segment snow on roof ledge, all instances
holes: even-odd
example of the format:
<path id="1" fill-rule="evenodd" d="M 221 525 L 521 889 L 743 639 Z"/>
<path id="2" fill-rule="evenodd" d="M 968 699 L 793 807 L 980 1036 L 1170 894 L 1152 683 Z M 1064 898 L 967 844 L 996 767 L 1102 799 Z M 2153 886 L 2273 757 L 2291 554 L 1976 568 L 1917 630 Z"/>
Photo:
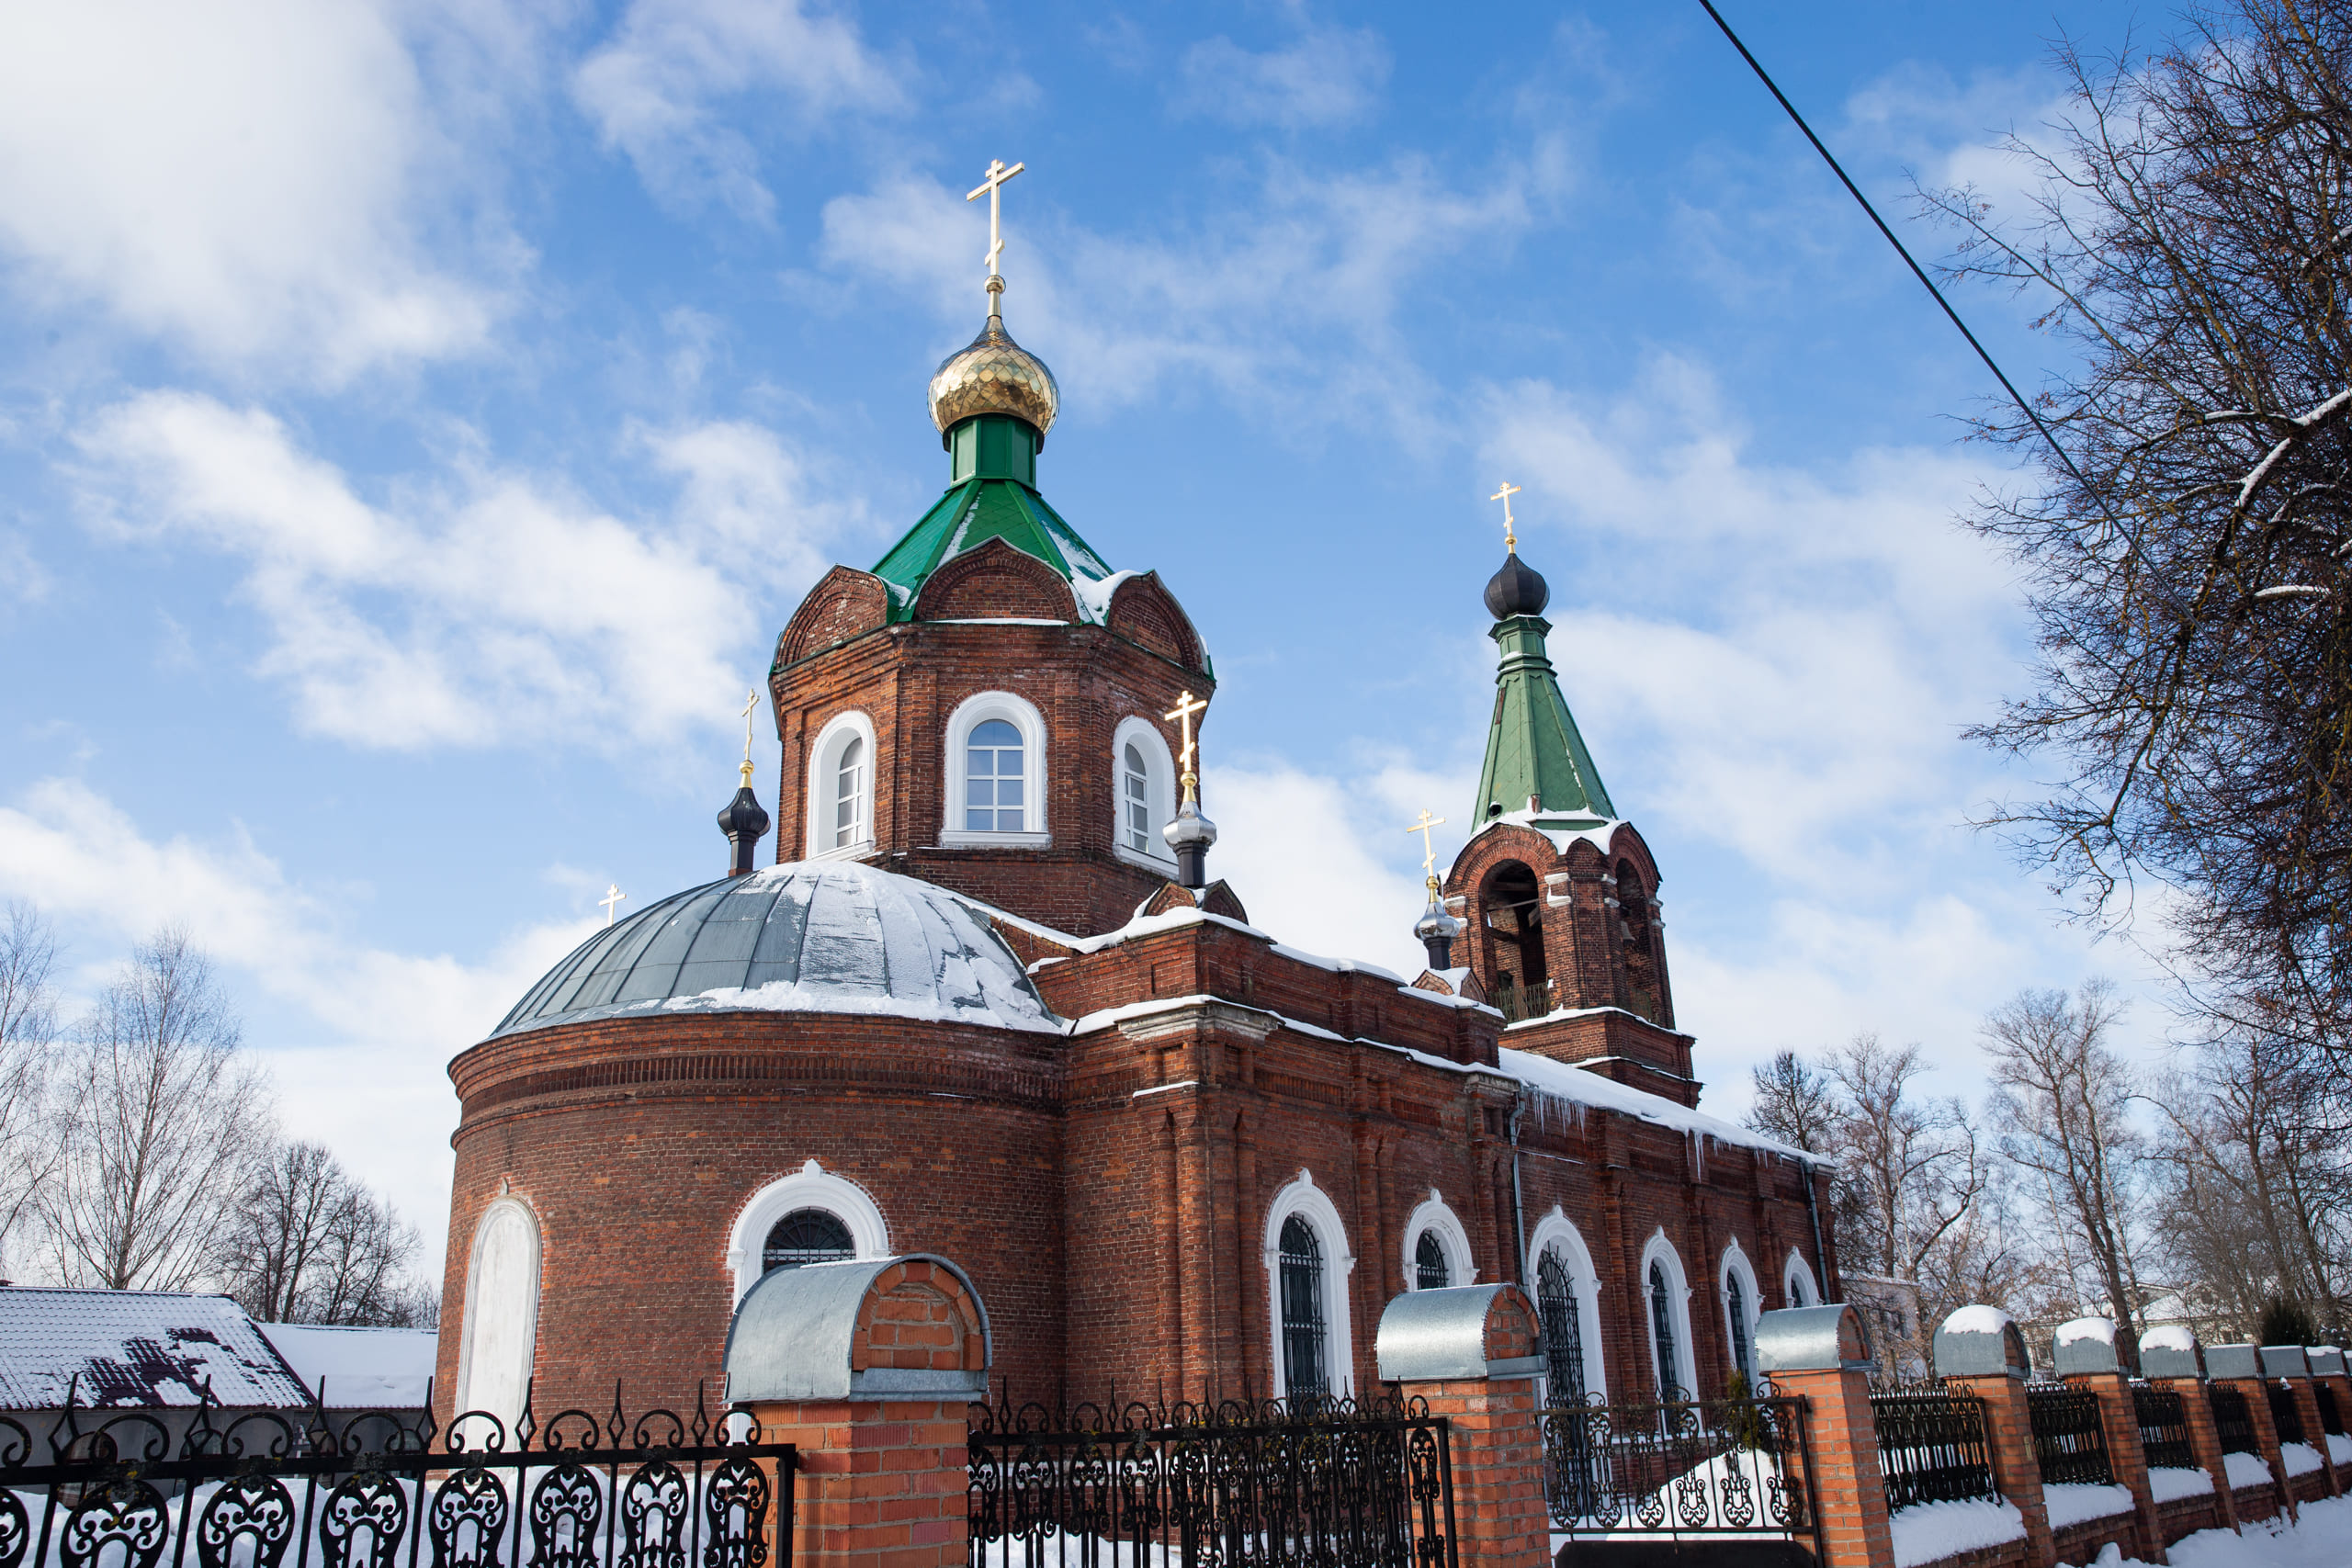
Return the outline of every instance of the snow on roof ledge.
<path id="1" fill-rule="evenodd" d="M 1669 1128 L 1686 1135 L 1700 1134 L 1729 1145 L 1762 1150 L 1791 1160 L 1823 1168 L 1833 1168 L 1833 1162 L 1770 1137 L 1589 1071 L 1528 1052 L 1504 1046 L 1498 1051 L 1502 1073 L 1516 1078 L 1537 1095 L 1583 1107 L 1601 1108 Z"/>

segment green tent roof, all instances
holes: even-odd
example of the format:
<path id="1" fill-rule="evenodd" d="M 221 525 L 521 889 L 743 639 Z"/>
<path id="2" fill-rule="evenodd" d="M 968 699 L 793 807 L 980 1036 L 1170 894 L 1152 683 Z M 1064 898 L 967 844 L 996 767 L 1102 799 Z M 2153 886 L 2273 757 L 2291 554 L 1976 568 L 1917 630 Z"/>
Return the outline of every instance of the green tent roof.
<path id="1" fill-rule="evenodd" d="M 909 620 L 922 585 L 946 561 L 995 537 L 1047 565 L 1070 583 L 1082 617 L 1094 624 L 1103 623 L 1117 574 L 1035 491 L 1014 479 L 974 477 L 950 487 L 929 511 L 871 570 L 891 588 L 891 619 Z"/>
<path id="2" fill-rule="evenodd" d="M 1497 623 L 1490 633 L 1502 651 L 1496 702 L 1473 819 L 1483 826 L 1497 805 L 1502 817 L 1544 828 L 1587 828 L 1615 818 L 1616 814 L 1563 695 L 1543 640 L 1551 625 L 1536 615 L 1516 615 Z"/>

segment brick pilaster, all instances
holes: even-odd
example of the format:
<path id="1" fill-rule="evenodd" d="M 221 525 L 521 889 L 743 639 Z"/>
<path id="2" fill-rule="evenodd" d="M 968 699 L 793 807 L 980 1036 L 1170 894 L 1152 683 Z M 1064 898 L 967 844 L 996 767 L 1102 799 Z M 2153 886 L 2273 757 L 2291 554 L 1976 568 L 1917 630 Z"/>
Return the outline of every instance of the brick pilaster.
<path id="1" fill-rule="evenodd" d="M 2310 1377 L 2290 1377 L 2284 1380 L 2289 1384 L 2300 1414 L 2307 1443 L 2318 1453 L 2322 1461 L 2320 1472 L 2326 1483 L 2329 1496 L 2341 1496 L 2344 1493 L 2328 1453 L 2326 1438 L 2320 1421 L 2313 1382 Z"/>
<path id="2" fill-rule="evenodd" d="M 2217 1496 L 2216 1527 L 2235 1529 L 2238 1522 L 2225 1463 L 2203 1379 L 2196 1377 L 2151 1378 L 2152 1388 L 2180 1393 L 2192 1452 L 2196 1463 L 2211 1476 Z"/>
<path id="3" fill-rule="evenodd" d="M 2334 1373 L 2313 1378 L 2315 1404 L 2317 1388 L 2323 1382 L 2333 1393 L 2340 1423 L 2352 1428 L 2352 1378 Z M 2328 1458 L 2331 1470 L 2335 1472 L 2340 1490 L 2352 1490 L 2352 1461 L 2338 1466 L 2326 1442 L 2326 1435 L 2323 1428 L 2317 1443 L 2324 1456 Z"/>
<path id="4" fill-rule="evenodd" d="M 956 1568 L 967 1560 L 967 1467 L 966 1401 L 808 1401 L 754 1404 L 761 1441 L 793 1442 L 798 1449 L 801 1472 L 795 1510 L 792 1561 L 802 1568 Z"/>
<path id="5" fill-rule="evenodd" d="M 1550 1561 L 1550 1522 L 1544 1492 L 1543 1445 L 1532 1376 L 1400 1382 L 1402 1394 L 1425 1400 L 1430 1414 L 1448 1418 L 1456 1548 L 1461 1568 L 1544 1568 Z"/>
<path id="6" fill-rule="evenodd" d="M 1778 1393 L 1804 1400 L 1807 1440 L 1803 1447 L 1809 1492 L 1819 1517 L 1823 1568 L 1894 1568 L 1894 1561 L 1885 1489 L 1866 1371 L 1832 1370 L 1775 1370 L 1770 1377 Z"/>
<path id="7" fill-rule="evenodd" d="M 2019 1510 L 2027 1531 L 2027 1568 L 2048 1568 L 2055 1562 L 2055 1549 L 2032 1435 L 2030 1408 L 2023 1381 L 2006 1372 L 1976 1375 L 1947 1375 L 1945 1381 L 1954 1391 L 1977 1395 L 1984 1404 L 1987 1447 L 1996 1489 Z"/>
<path id="8" fill-rule="evenodd" d="M 2120 1371 L 2067 1373 L 2062 1379 L 2069 1386 L 2092 1393 L 2098 1399 L 2105 1439 L 2115 1481 L 2132 1492 L 2139 1541 L 2135 1556 L 2149 1563 L 2165 1562 L 2164 1536 L 2153 1495 L 2133 1395 L 2128 1378 Z"/>
<path id="9" fill-rule="evenodd" d="M 2214 1388 L 2233 1389 L 2245 1395 L 2259 1456 L 2271 1472 L 2280 1511 L 2292 1519 L 2297 1512 L 2280 1455 L 2278 1433 L 2271 1416 L 2264 1380 L 2257 1378 L 2218 1378 L 2211 1380 Z"/>

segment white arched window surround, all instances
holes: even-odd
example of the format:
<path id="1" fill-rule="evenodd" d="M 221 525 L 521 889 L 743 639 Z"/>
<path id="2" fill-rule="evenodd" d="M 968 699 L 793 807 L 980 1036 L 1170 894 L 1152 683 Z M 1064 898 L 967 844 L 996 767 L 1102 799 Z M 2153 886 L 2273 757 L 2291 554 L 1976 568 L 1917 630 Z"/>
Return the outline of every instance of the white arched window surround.
<path id="1" fill-rule="evenodd" d="M 777 1222 L 800 1209 L 820 1209 L 837 1216 L 848 1228 L 857 1258 L 892 1256 L 888 1224 L 871 1196 L 857 1183 L 825 1169 L 812 1157 L 796 1172 L 763 1187 L 746 1201 L 730 1232 L 725 1262 L 734 1282 L 734 1300 L 740 1302 L 763 1275 L 765 1240 Z"/>
<path id="2" fill-rule="evenodd" d="M 1638 1271 L 1644 1337 L 1650 1351 L 1649 1365 L 1657 1368 L 1658 1359 L 1655 1319 L 1651 1303 L 1651 1269 L 1654 1262 L 1664 1265 L 1675 1344 L 1674 1367 L 1662 1370 L 1673 1384 L 1693 1397 L 1698 1393 L 1689 1303 L 1690 1291 L 1688 1275 L 1675 1248 L 1661 1226 L 1645 1247 Z"/>
<path id="3" fill-rule="evenodd" d="M 534 1364 L 543 1247 L 539 1219 L 526 1201 L 504 1192 L 486 1207 L 477 1224 L 469 1252 L 455 1411 L 486 1410 L 508 1426 L 507 1441 L 513 1442 L 513 1425 L 522 1409 Z M 488 1432 L 467 1432 L 465 1439 L 477 1445 L 488 1439 Z"/>
<path id="4" fill-rule="evenodd" d="M 1762 1310 L 1759 1286 L 1754 1269 L 1736 1237 L 1727 1244 L 1720 1262 L 1717 1281 L 1718 1298 L 1725 1315 L 1727 1353 L 1733 1350 L 1736 1341 L 1730 1336 L 1731 1282 L 1737 1280 L 1742 1295 L 1744 1322 L 1740 1324 L 1751 1363 L 1756 1356 L 1756 1327 Z M 1738 1367 L 1736 1355 L 1731 1358 L 1735 1370 L 1749 1373 L 1752 1369 Z"/>
<path id="5" fill-rule="evenodd" d="M 1782 1279 L 1784 1302 L 1790 1308 L 1821 1304 L 1820 1294 L 1810 1268 L 1799 1249 L 1792 1248 L 1784 1266 Z"/>
<path id="6" fill-rule="evenodd" d="M 1288 1387 L 1280 1282 L 1280 1235 L 1285 1221 L 1296 1214 L 1315 1229 L 1323 1252 L 1327 1371 L 1331 1396 L 1351 1396 L 1353 1393 L 1352 1336 L 1349 1282 L 1355 1261 L 1340 1213 L 1329 1196 L 1315 1185 L 1311 1172 L 1303 1168 L 1296 1178 L 1278 1191 L 1268 1210 L 1262 1242 L 1267 1280 L 1272 1387 L 1278 1391 Z"/>
<path id="7" fill-rule="evenodd" d="M 1599 1277 L 1589 1251 L 1577 1228 L 1556 1204 L 1530 1233 L 1526 1279 L 1538 1280 L 1538 1263 L 1547 1250 L 1559 1251 L 1566 1265 L 1579 1317 L 1579 1341 L 1583 1356 L 1585 1385 L 1588 1395 L 1606 1395 L 1607 1381 L 1600 1325 Z"/>
<path id="8" fill-rule="evenodd" d="M 1423 1234 L 1435 1235 L 1445 1255 L 1450 1286 L 1474 1285 L 1477 1273 L 1466 1228 L 1442 1199 L 1438 1190 L 1431 1188 L 1426 1200 L 1412 1212 L 1404 1228 L 1403 1269 L 1406 1290 L 1418 1290 L 1418 1248 Z"/>
<path id="9" fill-rule="evenodd" d="M 1004 846 L 1040 848 L 1051 845 L 1046 783 L 1046 726 L 1037 709 L 1025 699 L 1007 692 L 985 692 L 967 698 L 952 712 L 945 733 L 947 790 L 941 844 L 950 847 Z M 1023 832 L 975 831 L 965 829 L 969 736 L 977 727 L 992 719 L 1009 722 L 1023 737 L 1025 787 L 1023 792 Z"/>
<path id="10" fill-rule="evenodd" d="M 1146 718 L 1132 716 L 1121 721 L 1114 732 L 1112 750 L 1112 775 L 1115 781 L 1114 834 L 1114 851 L 1122 860 L 1159 872 L 1170 871 L 1176 863 L 1160 830 L 1176 814 L 1176 774 L 1173 756 L 1160 729 Z M 1126 838 L 1125 750 L 1133 743 L 1145 764 L 1149 820 L 1146 851 L 1134 851 Z"/>
<path id="11" fill-rule="evenodd" d="M 807 793 L 806 858 L 810 860 L 854 856 L 873 849 L 875 831 L 875 764 L 878 753 L 875 728 L 868 716 L 859 710 L 847 710 L 828 720 L 810 747 Z M 838 778 L 843 751 L 853 739 L 863 741 L 864 772 L 859 809 L 862 835 L 858 842 L 844 846 L 834 845 Z"/>

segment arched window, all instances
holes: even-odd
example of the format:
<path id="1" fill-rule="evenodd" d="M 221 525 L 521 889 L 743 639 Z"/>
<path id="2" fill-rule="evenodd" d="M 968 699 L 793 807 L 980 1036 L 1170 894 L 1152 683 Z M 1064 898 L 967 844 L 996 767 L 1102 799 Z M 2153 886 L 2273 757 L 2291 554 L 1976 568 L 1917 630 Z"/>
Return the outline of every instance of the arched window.
<path id="1" fill-rule="evenodd" d="M 1446 1289 L 1451 1281 L 1445 1247 L 1433 1231 L 1422 1231 L 1417 1245 L 1415 1263 L 1416 1290 Z"/>
<path id="2" fill-rule="evenodd" d="M 1159 727 L 1145 716 L 1131 716 L 1119 722 L 1113 738 L 1112 773 L 1114 777 L 1113 838 L 1114 852 L 1121 859 L 1163 873 L 1173 870 L 1172 853 L 1159 831 L 1176 814 L 1176 784 L 1173 757 Z"/>
<path id="3" fill-rule="evenodd" d="M 1556 1204 L 1530 1229 L 1525 1277 L 1534 1280 L 1544 1334 L 1544 1352 L 1546 1358 L 1546 1403 L 1581 1403 L 1596 1396 L 1606 1397 L 1608 1380 L 1600 1313 L 1600 1289 L 1598 1274 L 1580 1233 Z M 1546 1308 L 1543 1297 L 1547 1279 L 1553 1290 L 1552 1306 Z"/>
<path id="4" fill-rule="evenodd" d="M 1735 1369 L 1747 1382 L 1752 1394 L 1755 1374 L 1750 1341 L 1748 1303 L 1738 1275 L 1730 1275 L 1725 1280 L 1725 1302 Z"/>
<path id="5" fill-rule="evenodd" d="M 967 698 L 951 716 L 945 738 L 948 783 L 943 845 L 1043 847 L 1048 844 L 1045 726 L 1037 710 L 1024 699 L 1008 693 L 991 692 Z"/>
<path id="6" fill-rule="evenodd" d="M 1522 862 L 1506 861 L 1488 873 L 1477 893 L 1482 929 L 1474 935 L 1483 943 L 1488 970 L 1496 981 L 1490 999 L 1510 1021 L 1539 1017 L 1551 1010 L 1544 929 L 1544 898 L 1536 874 Z"/>
<path id="7" fill-rule="evenodd" d="M 1671 1402 L 1682 1396 L 1678 1376 L 1680 1361 L 1676 1335 L 1673 1287 L 1662 1261 L 1652 1260 L 1648 1273 L 1649 1299 L 1652 1320 L 1653 1344 L 1659 1402 Z"/>
<path id="8" fill-rule="evenodd" d="M 1132 741 L 1123 748 L 1120 834 L 1122 843 L 1136 853 L 1148 853 L 1152 839 L 1150 776 L 1139 749 Z"/>
<path id="9" fill-rule="evenodd" d="M 1802 1308 L 1816 1304 L 1810 1269 L 1800 1252 L 1792 1248 L 1783 1269 L 1783 1290 L 1785 1304 L 1792 1308 Z"/>
<path id="10" fill-rule="evenodd" d="M 823 727 L 810 745 L 807 793 L 807 832 L 805 854 L 809 858 L 847 856 L 870 849 L 874 837 L 873 784 L 876 745 L 871 723 L 865 714 L 854 710 L 837 715 Z"/>
<path id="11" fill-rule="evenodd" d="M 541 1235 L 536 1213 L 517 1197 L 500 1197 L 486 1208 L 476 1230 L 468 1269 L 463 1313 L 457 1411 L 484 1411 L 506 1426 L 511 1442 L 513 1425 L 522 1411 L 534 1366 L 541 1258 Z M 468 1427 L 461 1433 L 466 1442 L 479 1446 L 492 1434 Z"/>
<path id="12" fill-rule="evenodd" d="M 1327 1366 L 1327 1329 L 1323 1302 L 1323 1251 L 1313 1228 L 1303 1216 L 1294 1214 L 1285 1221 L 1281 1231 L 1279 1268 L 1283 1352 L 1283 1393 L 1289 1399 L 1319 1398 L 1329 1392 Z"/>
<path id="13" fill-rule="evenodd" d="M 865 749 L 862 738 L 853 738 L 842 750 L 835 773 L 831 848 L 846 848 L 869 839 L 865 821 Z"/>
<path id="14" fill-rule="evenodd" d="M 1581 1406 L 1586 1399 L 1580 1308 L 1563 1250 L 1555 1246 L 1543 1252 L 1537 1266 L 1537 1302 L 1542 1327 L 1546 1384 L 1545 1402 L 1553 1405 Z"/>
<path id="15" fill-rule="evenodd" d="M 855 1256 L 855 1244 L 848 1224 L 838 1216 L 821 1208 L 801 1208 L 789 1213 L 772 1226 L 763 1243 L 763 1272 L 812 1263 L 848 1259 Z"/>

